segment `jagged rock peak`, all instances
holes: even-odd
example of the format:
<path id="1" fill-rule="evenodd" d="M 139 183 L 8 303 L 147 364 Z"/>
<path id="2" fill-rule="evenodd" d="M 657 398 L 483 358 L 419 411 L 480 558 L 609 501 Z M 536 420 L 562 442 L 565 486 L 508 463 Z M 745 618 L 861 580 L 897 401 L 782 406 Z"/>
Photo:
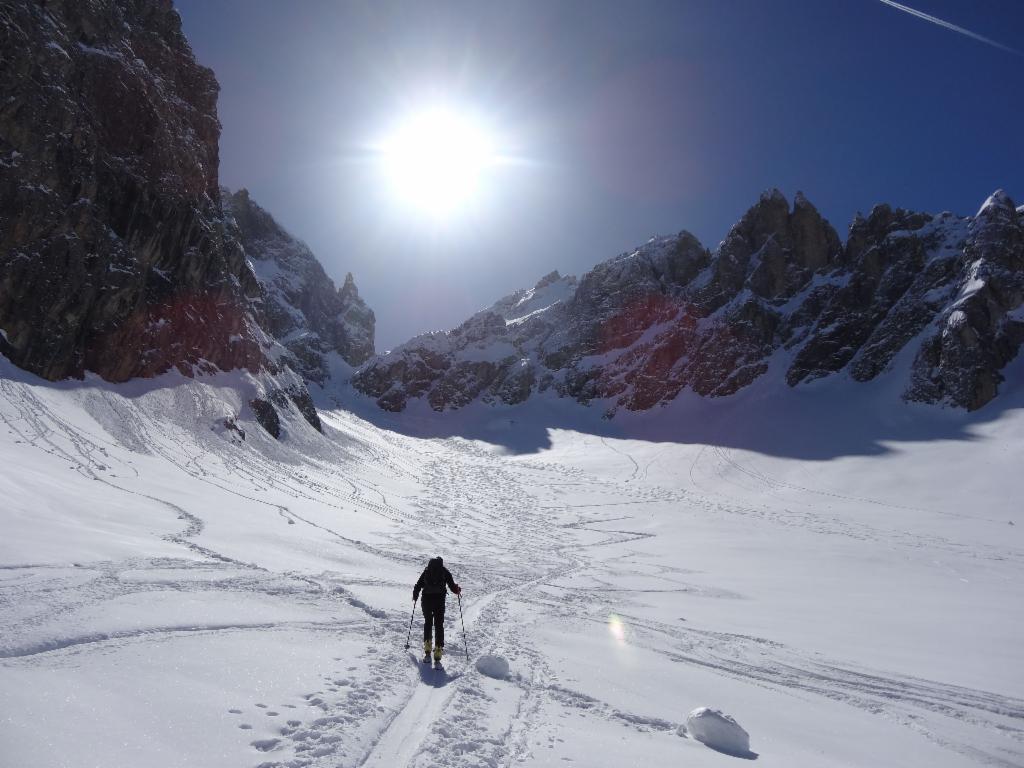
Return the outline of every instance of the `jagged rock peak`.
<path id="1" fill-rule="evenodd" d="M 1024 340 L 1024 219 L 1006 194 L 1000 191 L 988 198 L 967 228 L 962 248 L 954 263 L 956 274 L 915 358 L 908 398 L 928 402 L 943 402 L 972 410 L 982 407 L 996 396 L 1004 379 L 1002 369 L 1017 355 Z"/>
<path id="2" fill-rule="evenodd" d="M 917 213 L 881 204 L 854 219 L 846 246 L 804 195 L 798 193 L 791 208 L 778 189 L 763 193 L 712 254 L 685 230 L 675 237 L 653 238 L 635 250 L 602 262 L 576 281 L 549 275 L 532 290 L 513 293 L 451 333 L 417 337 L 390 355 L 371 360 L 352 380 L 358 389 L 377 398 L 381 407 L 400 411 L 410 398 L 424 397 L 435 410 L 460 407 L 473 401 L 514 403 L 546 390 L 587 403 L 598 401 L 611 413 L 620 408 L 643 410 L 671 400 L 686 388 L 704 396 L 727 396 L 753 383 L 774 366 L 791 386 L 844 371 L 855 381 L 867 382 L 884 374 L 900 376 L 905 398 L 975 409 L 997 396 L 1003 368 L 1024 343 L 1024 219 L 1006 195 L 994 194 L 975 218 Z M 538 298 L 557 285 L 566 290 L 557 302 Z M 516 313 L 525 302 L 530 312 Z"/>
<path id="3" fill-rule="evenodd" d="M 783 192 L 777 188 L 770 188 L 763 191 L 759 198 L 759 203 L 782 204 L 788 208 L 788 202 Z"/>
<path id="4" fill-rule="evenodd" d="M 342 286 L 343 287 L 339 290 L 347 295 L 353 295 L 358 296 L 358 292 L 352 272 L 347 272 Z"/>
<path id="5" fill-rule="evenodd" d="M 535 284 L 534 289 L 535 291 L 540 290 L 548 286 L 561 280 L 562 278 L 558 270 L 554 270 L 543 277 Z"/>
<path id="6" fill-rule="evenodd" d="M 757 203 L 749 209 L 727 235 L 716 254 L 714 279 L 704 292 L 704 300 L 710 310 L 726 303 L 746 286 L 757 296 L 770 300 L 783 300 L 792 297 L 810 278 L 812 273 L 835 267 L 842 259 L 842 245 L 834 229 L 801 193 L 792 211 L 784 195 L 776 188 L 763 193 Z"/>
<path id="7" fill-rule="evenodd" d="M 976 218 L 988 214 L 992 211 L 998 210 L 1007 214 L 1011 214 L 1017 211 L 1012 200 L 1003 189 L 997 190 L 985 200 L 976 215 Z"/>
<path id="8" fill-rule="evenodd" d="M 243 189 L 235 193 L 223 190 L 224 212 L 233 224 L 251 262 L 262 293 L 254 305 L 260 322 L 289 352 L 287 363 L 308 381 L 324 384 L 334 368 L 331 357 L 336 355 L 349 366 L 359 366 L 374 353 L 375 315 L 360 296 L 352 274 L 348 272 L 341 288 L 337 289 L 309 248 L 279 225 L 272 216 L 253 201 L 248 191 Z"/>

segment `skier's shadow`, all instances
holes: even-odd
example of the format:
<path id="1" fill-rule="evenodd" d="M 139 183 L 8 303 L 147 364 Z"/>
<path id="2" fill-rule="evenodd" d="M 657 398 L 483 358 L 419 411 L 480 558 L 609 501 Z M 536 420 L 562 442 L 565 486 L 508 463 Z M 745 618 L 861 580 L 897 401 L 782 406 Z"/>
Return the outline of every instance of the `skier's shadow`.
<path id="1" fill-rule="evenodd" d="M 409 658 L 416 666 L 422 682 L 427 685 L 436 688 L 443 688 L 459 676 L 450 674 L 444 667 L 434 668 L 428 663 L 423 662 L 412 654 L 409 654 Z"/>

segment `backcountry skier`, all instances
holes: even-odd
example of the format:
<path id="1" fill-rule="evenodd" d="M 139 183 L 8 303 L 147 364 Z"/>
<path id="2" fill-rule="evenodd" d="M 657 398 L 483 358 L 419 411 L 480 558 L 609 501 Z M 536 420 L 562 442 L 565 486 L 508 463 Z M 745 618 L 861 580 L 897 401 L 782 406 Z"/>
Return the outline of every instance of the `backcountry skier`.
<path id="1" fill-rule="evenodd" d="M 424 662 L 429 661 L 432 649 L 434 661 L 440 663 L 444 645 L 444 617 L 447 588 L 457 595 L 461 594 L 461 588 L 454 581 L 452 575 L 444 565 L 442 558 L 438 556 L 430 560 L 415 585 L 413 591 L 413 602 L 417 600 L 422 590 L 422 610 L 424 618 Z M 433 626 L 434 647 L 431 642 L 431 630 Z"/>

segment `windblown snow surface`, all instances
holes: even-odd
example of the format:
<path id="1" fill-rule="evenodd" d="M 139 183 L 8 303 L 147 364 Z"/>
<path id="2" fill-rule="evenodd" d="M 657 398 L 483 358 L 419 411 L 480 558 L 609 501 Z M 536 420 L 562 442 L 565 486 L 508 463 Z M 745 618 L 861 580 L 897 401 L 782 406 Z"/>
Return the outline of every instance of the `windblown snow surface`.
<path id="1" fill-rule="evenodd" d="M 50 384 L 0 362 L 0 762 L 6 768 L 182 768 L 391 766 L 721 766 L 741 758 L 707 748 L 685 731 L 686 714 L 705 705 L 732 715 L 750 735 L 750 758 L 774 767 L 1024 765 L 1024 520 L 1019 511 L 1024 492 L 1024 397 L 1012 388 L 976 415 L 899 403 L 894 385 L 827 382 L 777 391 L 758 384 L 725 401 L 683 397 L 669 407 L 602 422 L 599 408 L 537 397 L 516 408 L 477 406 L 439 416 L 415 404 L 404 414 L 386 416 L 353 394 L 320 395 L 325 435 L 289 420 L 281 443 L 263 434 L 245 405 L 250 382 L 236 374 L 190 380 L 174 376 L 113 387 L 96 380 Z M 441 554 L 462 586 L 468 663 L 457 602 L 449 598 L 445 671 L 419 664 L 421 619 L 414 615 L 411 651 L 405 650 L 413 583 L 429 556 Z M 473 663 L 485 653 L 508 659 L 511 672 L 501 680 L 482 675 Z M 223 424 L 235 416 L 246 438 Z"/>

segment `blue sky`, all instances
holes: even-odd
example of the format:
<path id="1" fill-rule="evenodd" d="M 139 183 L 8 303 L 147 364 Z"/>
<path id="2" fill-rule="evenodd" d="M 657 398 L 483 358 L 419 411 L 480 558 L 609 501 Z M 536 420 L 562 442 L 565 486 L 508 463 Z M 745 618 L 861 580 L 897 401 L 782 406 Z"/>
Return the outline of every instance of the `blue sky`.
<path id="1" fill-rule="evenodd" d="M 843 235 L 854 214 L 882 201 L 918 210 L 970 213 L 997 187 L 1024 204 L 1024 58 L 870 0 L 673 0 L 669 2 L 447 2 L 413 3 L 258 0 L 176 0 L 186 33 L 200 61 L 214 69 L 221 85 L 221 181 L 231 188 L 244 187 L 287 228 L 307 242 L 337 282 L 350 270 L 378 318 L 378 349 L 386 349 L 421 331 L 451 327 L 506 293 L 529 286 L 551 269 L 576 274 L 655 235 L 689 229 L 712 249 L 764 188 L 778 187 L 790 197 L 801 189 Z M 401 115 L 436 98 L 484 115 L 519 161 L 489 174 L 474 210 L 440 225 L 416 217 L 389 198 L 366 151 Z M 1009 46 L 1024 40 L 1024 3 L 1019 0 L 908 0 L 907 4 Z"/>

